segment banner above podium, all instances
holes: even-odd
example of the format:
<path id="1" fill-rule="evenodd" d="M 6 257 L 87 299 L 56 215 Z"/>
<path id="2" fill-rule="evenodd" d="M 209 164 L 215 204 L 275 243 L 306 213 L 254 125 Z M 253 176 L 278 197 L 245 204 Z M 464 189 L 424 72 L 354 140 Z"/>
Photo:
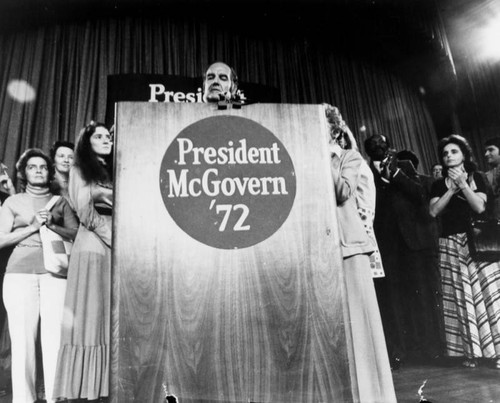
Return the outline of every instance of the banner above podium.
<path id="1" fill-rule="evenodd" d="M 196 78 L 172 75 L 158 74 L 118 74 L 107 76 L 107 92 L 106 115 L 105 121 L 109 128 L 114 123 L 115 103 L 129 101 L 159 103 L 202 103 L 202 85 L 203 79 L 200 77 Z M 279 103 L 281 99 L 279 89 L 265 85 L 252 83 L 240 83 L 239 96 L 245 104 L 258 102 L 263 103 Z"/>

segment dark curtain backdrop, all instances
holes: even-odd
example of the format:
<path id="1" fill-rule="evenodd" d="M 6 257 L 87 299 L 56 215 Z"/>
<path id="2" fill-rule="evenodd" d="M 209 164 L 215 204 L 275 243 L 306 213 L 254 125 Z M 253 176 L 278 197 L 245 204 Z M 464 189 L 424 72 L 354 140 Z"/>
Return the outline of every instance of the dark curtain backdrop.
<path id="1" fill-rule="evenodd" d="M 463 135 L 469 140 L 481 168 L 488 169 L 484 159 L 484 143 L 488 138 L 500 136 L 500 58 L 497 53 L 500 48 L 499 38 L 492 35 L 493 28 L 498 25 L 497 17 L 500 13 L 500 2 L 496 0 L 483 0 L 479 1 L 463 0 L 439 0 L 442 6 L 443 19 L 447 37 L 449 41 L 455 64 L 458 84 L 456 98 L 456 103 L 457 132 Z M 490 39 L 495 42 L 496 52 L 485 52 Z"/>
<path id="2" fill-rule="evenodd" d="M 495 137 L 500 137 L 500 62 L 489 62 L 470 59 L 461 63 L 458 70 L 458 74 L 462 83 L 459 90 L 459 100 L 457 108 L 463 135 L 470 140 L 480 166 L 484 170 L 490 169 L 486 166 L 484 158 L 484 142 L 488 139 Z"/>
<path id="3" fill-rule="evenodd" d="M 323 44 L 300 38 L 275 35 L 271 37 L 260 37 L 244 31 L 237 32 L 196 20 L 134 17 L 96 19 L 86 22 L 62 23 L 14 33 L 4 33 L 0 38 L 0 156 L 11 169 L 22 151 L 28 147 L 38 147 L 48 150 L 51 144 L 58 139 L 74 141 L 80 128 L 92 119 L 102 121 L 105 115 L 106 99 L 106 78 L 108 74 L 131 73 L 171 74 L 199 78 L 204 70 L 214 60 L 222 60 L 236 68 L 242 81 L 274 86 L 280 89 L 282 103 L 318 103 L 327 102 L 338 106 L 347 122 L 362 143 L 366 136 L 375 132 L 387 134 L 397 149 L 413 149 L 421 159 L 421 171 L 427 171 L 437 159 L 435 130 L 422 95 L 414 88 L 387 70 L 351 57 L 343 56 Z M 26 80 L 37 91 L 35 100 L 28 103 L 21 103 L 11 98 L 5 90 L 12 79 Z"/>

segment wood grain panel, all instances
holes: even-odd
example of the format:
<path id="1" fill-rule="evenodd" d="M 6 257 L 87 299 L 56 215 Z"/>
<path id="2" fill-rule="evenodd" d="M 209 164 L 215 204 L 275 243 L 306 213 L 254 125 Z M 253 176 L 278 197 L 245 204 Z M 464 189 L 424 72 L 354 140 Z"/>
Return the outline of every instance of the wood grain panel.
<path id="1" fill-rule="evenodd" d="M 327 137 L 322 108 L 318 106 L 280 105 L 249 105 L 240 110 L 218 111 L 211 105 L 175 104 L 120 103 L 117 107 L 116 146 L 117 150 L 113 263 L 114 289 L 113 302 L 112 401 L 117 402 L 160 402 L 164 400 L 163 385 L 182 402 L 351 402 L 352 397 L 344 313 L 343 281 L 333 194 L 325 145 Z M 182 129 L 200 119 L 221 114 L 246 117 L 261 124 L 275 134 L 285 146 L 295 166 L 297 189 L 294 205 L 287 220 L 275 234 L 255 246 L 239 250 L 215 249 L 196 241 L 178 227 L 167 212 L 161 197 L 159 185 L 160 164 L 167 147 Z"/>

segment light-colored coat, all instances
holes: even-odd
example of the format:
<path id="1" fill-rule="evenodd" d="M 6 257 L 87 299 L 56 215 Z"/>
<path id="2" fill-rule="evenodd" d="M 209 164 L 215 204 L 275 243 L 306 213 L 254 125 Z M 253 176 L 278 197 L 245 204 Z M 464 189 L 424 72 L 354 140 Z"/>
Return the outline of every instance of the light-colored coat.
<path id="1" fill-rule="evenodd" d="M 370 239 L 367 234 L 357 210 L 356 195 L 356 191 L 359 179 L 360 167 L 363 161 L 363 159 L 359 152 L 352 150 L 342 150 L 340 157 L 333 153 L 331 161 L 331 169 L 336 197 L 337 205 L 337 213 L 339 226 L 340 242 L 344 259 L 359 254 L 368 254 L 374 251 L 374 247 Z"/>

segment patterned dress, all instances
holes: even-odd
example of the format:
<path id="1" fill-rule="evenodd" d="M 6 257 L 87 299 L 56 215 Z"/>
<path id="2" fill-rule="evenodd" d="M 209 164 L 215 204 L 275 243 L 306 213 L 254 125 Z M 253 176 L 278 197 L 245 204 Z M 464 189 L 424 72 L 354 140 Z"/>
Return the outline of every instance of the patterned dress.
<path id="1" fill-rule="evenodd" d="M 467 202 L 461 194 L 457 193 L 452 198 L 441 216 L 442 232 L 439 242 L 439 262 L 442 281 L 444 321 L 446 340 L 446 351 L 449 356 L 464 356 L 470 359 L 483 357 L 488 358 L 500 358 L 500 262 L 484 262 L 473 260 L 470 255 L 466 232 L 468 220 L 472 212 Z M 476 192 L 486 193 L 486 185 L 482 175 L 475 173 L 470 187 Z M 441 197 L 447 190 L 445 179 L 440 179 L 433 184 L 431 197 Z"/>
<path id="2" fill-rule="evenodd" d="M 443 307 L 445 323 L 446 341 L 446 348 L 449 356 L 464 356 L 470 359 L 483 357 L 488 358 L 500 358 L 500 262 L 482 262 L 471 260 L 466 234 L 460 233 L 444 238 L 440 238 L 440 263 L 443 291 Z"/>

